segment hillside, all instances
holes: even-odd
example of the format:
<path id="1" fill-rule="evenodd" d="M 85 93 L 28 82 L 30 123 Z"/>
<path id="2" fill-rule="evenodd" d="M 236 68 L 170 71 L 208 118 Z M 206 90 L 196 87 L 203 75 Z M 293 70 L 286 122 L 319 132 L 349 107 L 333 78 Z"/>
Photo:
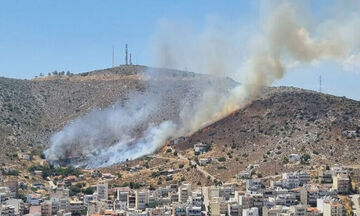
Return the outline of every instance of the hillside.
<path id="1" fill-rule="evenodd" d="M 209 82 L 211 78 L 203 75 L 198 75 L 193 73 L 173 70 L 149 68 L 144 66 L 121 66 L 118 67 L 88 72 L 70 76 L 50 76 L 42 77 L 30 80 L 23 80 L 4 78 L 0 78 L 0 157 L 0 162 L 5 162 L 14 157 L 17 152 L 27 152 L 31 146 L 34 146 L 30 150 L 38 149 L 38 153 L 42 151 L 43 147 L 48 145 L 50 136 L 56 131 L 61 129 L 72 120 L 87 113 L 95 108 L 103 109 L 118 102 L 128 101 L 129 93 L 142 92 L 149 88 L 147 80 L 153 79 L 151 90 L 161 92 L 165 85 L 170 86 L 170 90 L 163 93 L 162 115 L 154 116 L 155 120 L 159 121 L 165 118 L 170 118 L 175 115 L 178 109 L 180 99 L 193 94 L 198 94 L 199 89 L 196 86 Z M 225 82 L 234 83 L 230 80 L 224 80 Z"/>
<path id="2" fill-rule="evenodd" d="M 320 166 L 331 165 L 338 163 L 350 167 L 358 168 L 360 151 L 360 102 L 348 99 L 295 88 L 282 87 L 264 89 L 262 97 L 255 99 L 252 103 L 221 120 L 193 134 L 167 150 L 165 149 L 152 156 L 105 169 L 115 174 L 120 168 L 122 176 L 121 181 L 131 181 L 150 182 L 150 184 L 168 184 L 183 181 L 201 185 L 212 185 L 214 179 L 229 182 L 237 181 L 235 177 L 240 171 L 250 170 L 257 176 L 275 176 L 284 171 L 298 170 L 302 167 L 316 172 Z M 195 155 L 193 145 L 200 142 L 206 144 L 210 144 L 211 150 L 204 154 Z M 152 177 L 153 173 L 161 172 L 174 169 L 176 172 L 171 179 L 164 181 L 165 177 Z M 293 162 L 289 161 L 290 154 L 298 154 L 302 159 Z M 199 160 L 213 157 L 213 161 L 205 165 L 199 165 Z M 140 170 L 129 172 L 130 168 L 140 165 Z M 344 135 L 343 131 L 350 131 L 349 135 Z M 191 165 L 198 163 L 197 168 Z"/>
<path id="3" fill-rule="evenodd" d="M 134 181 L 151 185 L 173 183 L 183 181 L 211 185 L 213 180 L 232 181 L 238 172 L 259 166 L 259 169 L 252 169 L 256 175 L 272 176 L 287 170 L 295 170 L 301 167 L 315 167 L 328 164 L 338 163 L 352 167 L 359 163 L 360 143 L 360 102 L 348 99 L 295 88 L 282 87 L 278 88 L 265 88 L 261 96 L 255 99 L 248 105 L 217 122 L 196 132 L 179 143 L 150 156 L 112 166 L 102 170 L 123 176 L 117 183 Z M 130 92 L 142 92 L 146 90 L 162 93 L 163 100 L 156 115 L 152 116 L 152 121 L 157 122 L 178 116 L 180 102 L 185 98 L 196 98 L 203 85 L 211 85 L 213 77 L 186 72 L 162 69 L 153 69 L 140 66 L 123 66 L 114 68 L 89 72 L 71 76 L 58 76 L 42 77 L 31 80 L 21 80 L 0 78 L 0 97 L 1 113 L 0 130 L 1 160 L 3 164 L 10 160 L 16 160 L 13 154 L 35 150 L 41 152 L 44 147 L 48 145 L 50 136 L 72 120 L 87 113 L 95 108 L 104 108 L 119 102 L 124 102 L 131 97 Z M 199 142 L 210 145 L 212 149 L 204 154 L 194 155 L 193 145 Z M 152 173 L 165 173 L 168 169 L 176 172 L 170 180 Z M 194 163 L 206 158 L 213 158 L 213 161 L 203 166 L 194 167 Z M 297 154 L 303 159 L 293 162 L 289 161 L 289 154 Z M 225 79 L 229 86 L 236 85 L 232 80 Z M 146 81 L 152 79 L 151 85 Z"/>
<path id="4" fill-rule="evenodd" d="M 298 89 L 284 87 L 268 89 L 262 98 L 257 99 L 242 109 L 204 129 L 195 133 L 184 142 L 174 146 L 177 151 L 188 157 L 194 157 L 193 144 L 200 142 L 210 144 L 213 150 L 197 157 L 202 158 L 212 156 L 216 158 L 225 157 L 225 162 L 216 162 L 205 166 L 205 170 L 217 177 L 225 179 L 230 177 L 245 169 L 250 164 L 260 164 L 259 173 L 268 175 L 309 165 L 319 165 L 339 163 L 344 164 L 358 164 L 360 160 L 358 156 L 360 152 L 360 140 L 359 136 L 360 122 L 360 102 L 344 98 Z M 290 154 L 307 155 L 311 158 L 307 161 L 292 163 L 288 162 Z M 343 131 L 353 131 L 356 133 L 349 135 L 343 135 Z M 224 170 L 218 167 L 227 167 Z"/>

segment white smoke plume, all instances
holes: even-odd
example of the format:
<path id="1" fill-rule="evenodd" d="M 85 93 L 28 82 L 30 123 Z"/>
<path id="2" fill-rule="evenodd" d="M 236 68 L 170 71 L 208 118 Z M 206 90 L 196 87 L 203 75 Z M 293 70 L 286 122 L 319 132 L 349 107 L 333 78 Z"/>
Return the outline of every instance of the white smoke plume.
<path id="1" fill-rule="evenodd" d="M 151 122 L 151 118 L 155 115 L 161 113 L 161 107 L 159 106 L 164 99 L 164 95 L 149 82 L 146 92 L 142 93 L 136 92 L 129 93 L 129 100 L 124 103 L 118 103 L 113 106 L 103 110 L 94 110 L 85 116 L 75 120 L 68 125 L 62 130 L 55 134 L 51 138 L 51 146 L 44 152 L 48 160 L 57 160 L 66 158 L 68 156 L 85 156 L 84 160 L 80 160 L 76 165 L 80 165 L 88 167 L 102 167 L 111 165 L 115 163 L 129 159 L 134 159 L 153 152 L 162 146 L 167 138 L 174 133 L 175 125 L 171 120 L 165 121 L 159 123 Z M 158 75 L 149 70 L 142 77 L 143 80 L 148 80 L 146 76 L 150 76 L 156 80 Z M 169 87 L 165 85 L 159 89 L 165 92 Z"/>
<path id="2" fill-rule="evenodd" d="M 260 90 L 285 76 L 288 63 L 294 62 L 298 65 L 324 61 L 335 61 L 344 64 L 354 61 L 355 57 L 350 57 L 359 50 L 353 48 L 357 41 L 353 37 L 351 42 L 343 37 L 348 29 L 354 30 L 357 26 L 343 28 L 338 25 L 357 25 L 352 19 L 346 19 L 343 24 L 326 20 L 318 24 L 312 23 L 313 28 L 320 31 L 310 31 L 304 23 L 300 22 L 303 15 L 297 10 L 297 6 L 286 1 L 278 4 L 271 10 L 262 24 L 263 29 L 254 36 L 248 38 L 241 36 L 243 28 L 237 26 L 233 23 L 227 25 L 221 22 L 216 22 L 200 32 L 187 29 L 173 23 L 163 23 L 151 41 L 153 50 L 154 64 L 160 67 L 186 69 L 218 77 L 234 77 L 242 84 L 234 87 L 220 79 L 213 79 L 211 84 L 203 88 L 199 96 L 190 103 L 185 100 L 181 104 L 179 115 L 176 119 L 168 119 L 163 122 L 154 122 L 148 125 L 146 130 L 139 136 L 135 136 L 132 131 L 144 124 L 148 116 L 159 111 L 157 107 L 161 97 L 154 98 L 154 94 L 137 95 L 124 107 L 110 108 L 103 111 L 95 111 L 82 118 L 76 120 L 52 137 L 50 147 L 46 152 L 48 159 L 57 159 L 66 154 L 66 150 L 71 149 L 88 157 L 86 163 L 88 167 L 105 167 L 128 159 L 134 159 L 153 152 L 165 143 L 166 139 L 172 137 L 186 135 L 230 114 L 241 107 L 259 94 Z M 338 33 L 336 37 L 321 29 L 330 23 Z"/>
<path id="3" fill-rule="evenodd" d="M 169 24 L 162 26 L 161 33 L 156 35 L 155 40 L 156 47 L 155 56 L 160 66 L 174 68 L 193 68 L 198 72 L 219 76 L 242 77 L 239 81 L 240 85 L 228 91 L 218 91 L 227 88 L 221 85 L 209 86 L 194 104 L 185 107 L 180 114 L 182 121 L 181 129 L 185 133 L 192 132 L 228 115 L 241 107 L 258 94 L 262 87 L 271 85 L 275 81 L 282 78 L 286 72 L 286 64 L 289 60 L 303 64 L 325 60 L 339 60 L 347 55 L 349 48 L 339 40 L 331 40 L 326 38 L 314 38 L 306 28 L 299 23 L 299 16 L 296 12 L 296 6 L 285 2 L 279 4 L 265 20 L 262 31 L 257 36 L 250 39 L 255 45 L 247 49 L 248 53 L 240 52 L 241 48 L 245 43 L 240 43 L 234 36 L 240 36 L 236 26 L 232 26 L 230 32 L 221 28 L 207 27 L 205 31 L 197 35 L 193 32 L 181 33 L 176 24 Z M 183 39 L 178 42 L 178 38 Z"/>

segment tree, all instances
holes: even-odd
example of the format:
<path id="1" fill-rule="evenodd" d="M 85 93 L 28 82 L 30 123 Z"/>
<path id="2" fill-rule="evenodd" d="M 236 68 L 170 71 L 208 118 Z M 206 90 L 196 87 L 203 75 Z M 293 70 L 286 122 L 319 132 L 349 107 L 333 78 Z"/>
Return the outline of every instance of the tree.
<path id="1" fill-rule="evenodd" d="M 210 146 L 212 145 L 207 143 L 206 146 L 207 151 L 211 151 L 212 147 Z"/>
<path id="2" fill-rule="evenodd" d="M 305 154 L 301 156 L 301 163 L 304 164 L 308 163 L 308 162 L 311 158 L 312 157 L 308 154 Z"/>
<path id="3" fill-rule="evenodd" d="M 70 196 L 73 196 L 79 193 L 80 191 L 81 193 L 81 188 L 75 185 L 76 186 L 72 186 L 70 187 L 70 191 L 69 192 Z"/>
<path id="4" fill-rule="evenodd" d="M 89 195 L 93 194 L 95 191 L 95 189 L 91 187 L 89 187 L 84 190 L 83 191 L 84 194 Z"/>
<path id="5" fill-rule="evenodd" d="M 139 189 L 140 188 L 140 184 L 135 182 L 130 182 L 130 188 L 133 189 Z"/>

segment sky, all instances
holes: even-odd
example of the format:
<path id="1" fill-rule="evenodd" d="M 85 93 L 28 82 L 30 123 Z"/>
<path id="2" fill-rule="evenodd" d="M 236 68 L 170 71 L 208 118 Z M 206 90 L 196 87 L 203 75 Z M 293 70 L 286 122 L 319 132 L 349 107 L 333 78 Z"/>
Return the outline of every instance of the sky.
<path id="1" fill-rule="evenodd" d="M 261 18 L 261 6 L 258 0 L 229 0 L 225 1 L 185 0 L 177 1 L 151 0 L 131 0 L 127 1 L 109 0 L 47 0 L 0 0 L 0 76 L 13 78 L 28 79 L 35 77 L 41 73 L 46 74 L 55 70 L 62 71 L 69 71 L 76 73 L 111 67 L 112 61 L 112 46 L 115 46 L 115 65 L 124 64 L 124 46 L 126 42 L 132 55 L 134 64 L 154 66 L 151 59 L 150 44 L 156 28 L 161 21 L 169 20 L 190 25 L 194 28 L 202 28 L 210 17 L 215 16 L 224 21 L 242 20 L 243 25 L 251 26 L 256 29 Z M 360 73 L 344 71 L 341 65 L 329 62 L 317 65 L 305 66 L 292 70 L 281 80 L 273 85 L 286 85 L 313 90 L 319 90 L 319 76 L 322 75 L 322 92 L 360 100 Z M 332 1 L 318 0 L 310 3 L 310 12 L 315 18 L 320 20 L 326 18 L 327 14 L 322 7 Z"/>

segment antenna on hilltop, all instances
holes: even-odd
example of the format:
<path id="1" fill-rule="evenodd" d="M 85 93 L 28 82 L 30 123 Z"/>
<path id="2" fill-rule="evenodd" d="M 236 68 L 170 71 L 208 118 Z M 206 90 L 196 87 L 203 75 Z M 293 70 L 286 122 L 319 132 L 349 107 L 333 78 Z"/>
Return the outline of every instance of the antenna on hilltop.
<path id="1" fill-rule="evenodd" d="M 112 67 L 114 67 L 114 46 L 112 46 Z"/>
<path id="2" fill-rule="evenodd" d="M 322 77 L 320 74 L 319 79 L 319 92 L 322 93 Z"/>
<path id="3" fill-rule="evenodd" d="M 128 44 L 125 44 L 125 65 L 128 65 Z"/>
<path id="4" fill-rule="evenodd" d="M 132 56 L 130 52 L 129 57 L 129 64 L 132 65 Z"/>

